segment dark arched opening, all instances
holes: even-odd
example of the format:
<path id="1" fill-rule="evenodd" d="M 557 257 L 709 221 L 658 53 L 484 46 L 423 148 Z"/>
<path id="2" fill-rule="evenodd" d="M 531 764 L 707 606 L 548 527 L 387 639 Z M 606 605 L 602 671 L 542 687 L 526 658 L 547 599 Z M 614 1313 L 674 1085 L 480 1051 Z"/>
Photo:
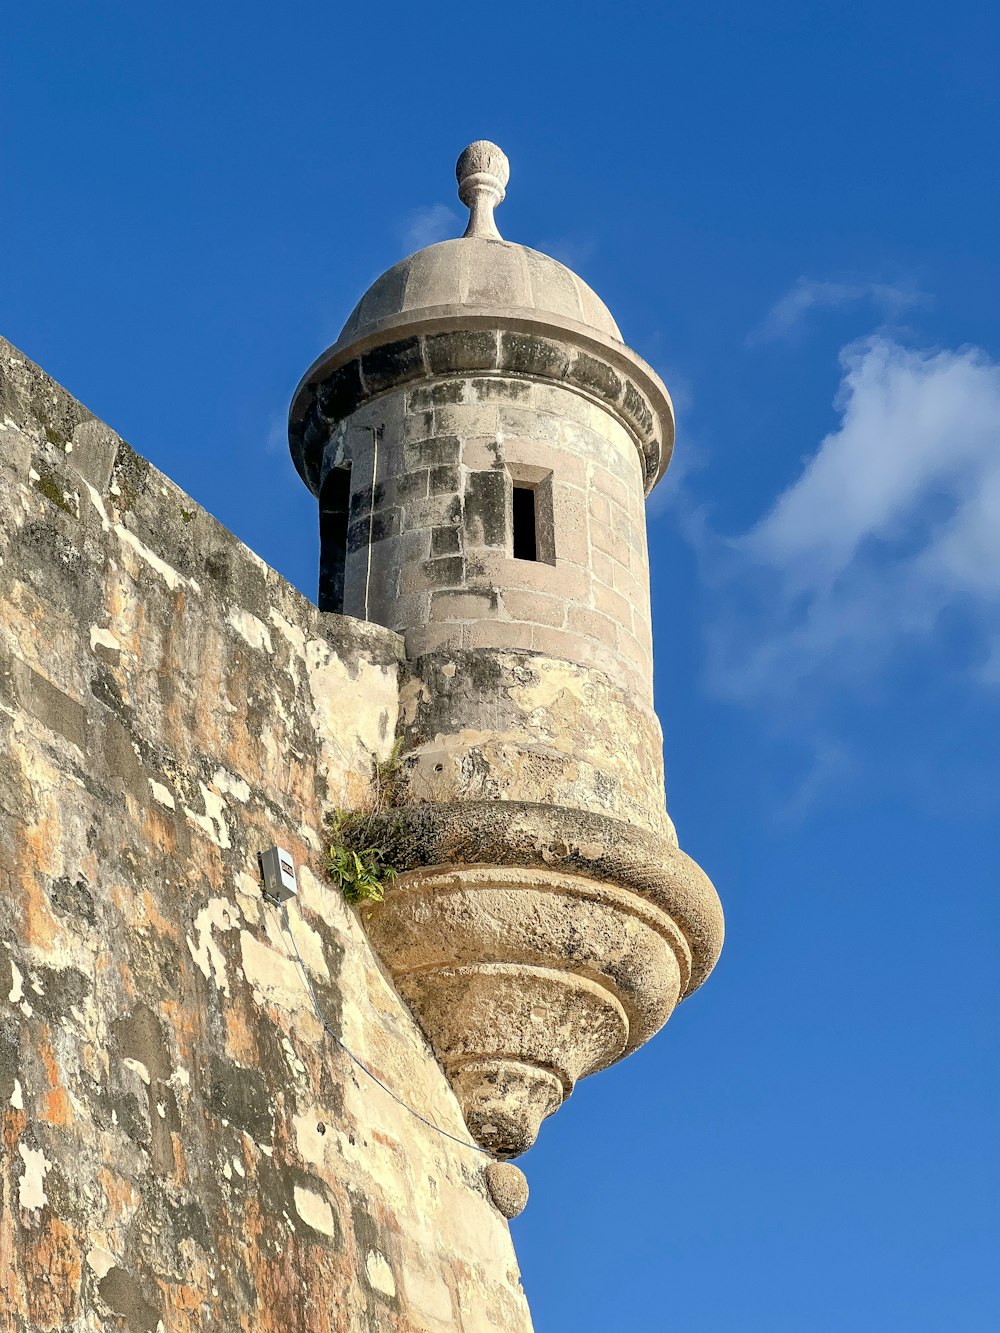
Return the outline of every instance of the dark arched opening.
<path id="1" fill-rule="evenodd" d="M 350 489 L 351 467 L 350 462 L 331 469 L 324 482 L 320 494 L 320 567 L 318 597 L 318 605 L 321 610 L 343 614 Z"/>

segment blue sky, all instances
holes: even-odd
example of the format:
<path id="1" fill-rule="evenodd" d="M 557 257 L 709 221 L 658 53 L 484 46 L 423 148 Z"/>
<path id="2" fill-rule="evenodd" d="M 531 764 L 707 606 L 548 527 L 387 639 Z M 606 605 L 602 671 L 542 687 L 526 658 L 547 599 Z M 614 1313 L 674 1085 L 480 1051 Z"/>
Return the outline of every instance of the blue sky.
<path id="1" fill-rule="evenodd" d="M 292 388 L 375 276 L 414 246 L 460 232 L 452 162 L 471 138 L 496 138 L 513 163 L 500 231 L 568 262 L 608 301 L 629 343 L 661 372 L 679 405 L 676 461 L 649 508 L 659 712 L 664 725 L 670 803 L 683 843 L 713 876 L 726 906 L 730 938 L 717 972 L 652 1044 L 610 1073 L 583 1083 L 523 1162 L 534 1194 L 514 1233 L 538 1333 L 984 1333 L 998 1326 L 997 941 L 1000 711 L 1000 194 L 996 182 L 1000 18 L 984 3 L 591 5 L 130 5 L 94 2 L 18 5 L 5 18 L 0 61 L 0 329 L 305 592 L 315 592 L 314 505 L 286 458 L 282 422 Z"/>

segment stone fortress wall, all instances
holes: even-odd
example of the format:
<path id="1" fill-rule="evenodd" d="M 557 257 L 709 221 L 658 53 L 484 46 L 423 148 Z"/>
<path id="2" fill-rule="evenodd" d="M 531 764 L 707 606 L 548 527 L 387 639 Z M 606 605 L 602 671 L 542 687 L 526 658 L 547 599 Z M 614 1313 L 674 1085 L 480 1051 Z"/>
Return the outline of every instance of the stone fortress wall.
<path id="1" fill-rule="evenodd" d="M 0 341 L 0 1310 L 0 1328 L 16 1333 L 124 1329 L 134 1333 L 309 1333 L 530 1330 L 507 1225 L 489 1197 L 481 1156 L 428 1129 L 366 1078 L 322 1029 L 275 910 L 260 899 L 255 854 L 278 842 L 298 861 L 300 898 L 289 910 L 294 935 L 326 1020 L 356 1054 L 432 1122 L 465 1141 L 469 1136 L 454 1094 L 422 1033 L 378 961 L 355 914 L 320 873 L 323 810 L 365 801 L 373 759 L 389 754 L 399 719 L 403 640 L 390 629 L 320 612 L 10 345 Z M 416 716 L 420 687 L 402 691 Z"/>

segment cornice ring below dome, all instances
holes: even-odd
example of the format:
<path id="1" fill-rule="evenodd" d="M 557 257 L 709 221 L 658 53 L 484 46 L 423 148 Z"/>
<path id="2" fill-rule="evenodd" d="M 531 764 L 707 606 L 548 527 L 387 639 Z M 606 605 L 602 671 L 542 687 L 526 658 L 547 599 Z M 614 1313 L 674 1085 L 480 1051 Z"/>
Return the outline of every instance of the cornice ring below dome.
<path id="1" fill-rule="evenodd" d="M 323 452 L 335 427 L 364 403 L 403 384 L 472 375 L 532 378 L 552 382 L 597 402 L 619 420 L 637 445 L 647 494 L 665 472 L 673 448 L 674 420 L 670 396 L 656 373 L 625 345 L 578 322 L 547 317 L 541 321 L 535 312 L 441 307 L 421 311 L 419 320 L 408 314 L 400 315 L 370 333 L 336 345 L 316 361 L 295 390 L 290 411 L 288 440 L 296 467 L 309 488 L 318 495 Z"/>

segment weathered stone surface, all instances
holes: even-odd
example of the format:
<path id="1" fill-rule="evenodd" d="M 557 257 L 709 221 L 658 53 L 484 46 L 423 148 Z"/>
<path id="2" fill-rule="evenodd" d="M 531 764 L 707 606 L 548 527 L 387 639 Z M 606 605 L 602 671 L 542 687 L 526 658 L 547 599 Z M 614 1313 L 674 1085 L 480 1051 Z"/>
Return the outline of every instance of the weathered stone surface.
<path id="1" fill-rule="evenodd" d="M 509 1219 L 519 1216 L 526 1206 L 529 1192 L 527 1179 L 522 1171 L 511 1163 L 496 1162 L 487 1164 L 485 1173 L 491 1197 L 502 1214 Z"/>
<path id="2" fill-rule="evenodd" d="M 652 638 L 643 499 L 667 467 L 673 440 L 673 407 L 659 377 L 624 345 L 606 306 L 562 264 L 498 238 L 493 217 L 509 172 L 499 148 L 481 140 L 462 154 L 456 174 L 471 216 L 466 238 L 421 250 L 372 284 L 333 346 L 308 370 L 293 399 L 288 432 L 297 468 L 320 502 L 323 584 L 320 613 L 11 348 L 2 348 L 0 699 L 0 896 L 7 947 L 0 955 L 0 1107 L 4 1111 L 0 1256 L 14 1255 L 0 1313 L 15 1329 L 213 1329 L 526 1331 L 530 1327 L 502 1220 L 524 1207 L 527 1186 L 517 1169 L 480 1158 L 519 1155 L 581 1079 L 646 1042 L 713 967 L 722 943 L 722 913 L 710 880 L 680 849 L 664 804 L 660 730 L 652 709 Z M 386 870 L 383 900 L 354 915 L 321 875 L 326 810 L 365 815 L 335 823 L 342 845 Z M 300 895 L 286 921 L 260 898 L 255 853 L 276 842 L 298 862 Z M 402 1106 L 364 1072 L 398 1090 Z"/>
<path id="3" fill-rule="evenodd" d="M 371 937 L 432 1043 L 457 1092 L 469 1130 L 498 1157 L 517 1156 L 533 1144 L 542 1119 L 558 1108 L 579 1078 L 603 1068 L 640 1046 L 663 1026 L 679 999 L 703 981 L 721 946 L 721 917 L 713 888 L 699 869 L 675 848 L 583 812 L 502 802 L 462 802 L 396 810 L 367 833 L 381 840 L 401 873 L 368 923 Z"/>
<path id="4" fill-rule="evenodd" d="M 420 345 L 415 337 L 382 345 L 364 354 L 361 359 L 362 375 L 368 393 L 377 393 L 417 377 L 423 371 Z"/>
<path id="5" fill-rule="evenodd" d="M 469 429 L 476 404 L 525 401 L 536 384 L 539 403 L 551 386 L 566 390 L 557 408 L 546 407 L 583 426 L 592 422 L 587 402 L 601 403 L 622 426 L 640 462 L 644 490 L 649 491 L 665 471 L 673 445 L 673 412 L 664 388 L 650 368 L 619 346 L 609 347 L 606 340 L 580 339 L 579 330 L 543 324 L 537 329 L 506 330 L 501 312 L 472 319 L 455 306 L 445 317 L 433 317 L 426 332 L 419 326 L 410 338 L 387 338 L 357 355 L 356 346 L 339 344 L 317 364 L 296 391 L 288 424 L 293 457 L 305 482 L 317 495 L 330 449 L 339 456 L 339 427 L 363 406 L 388 391 L 409 385 L 404 399 L 407 439 L 425 438 L 434 433 L 454 433 L 456 421 L 462 434 L 485 434 L 497 424 L 481 411 L 474 431 Z M 454 382 L 451 376 L 467 377 L 468 383 Z M 375 335 L 369 333 L 362 345 L 370 345 Z"/>
<path id="6" fill-rule="evenodd" d="M 702 869 L 674 845 L 663 839 L 584 810 L 506 801 L 465 800 L 405 806 L 375 820 L 394 865 L 404 871 L 435 867 L 495 867 L 559 871 L 626 890 L 655 906 L 674 924 L 683 947 L 676 953 L 682 972 L 681 995 L 687 995 L 703 983 L 718 960 L 724 937 L 724 922 L 717 893 Z"/>
<path id="7" fill-rule="evenodd" d="M 469 1137 L 457 1100 L 414 1019 L 384 975 L 358 919 L 321 875 L 324 810 L 367 800 L 374 758 L 388 755 L 397 727 L 402 641 L 391 629 L 319 612 L 10 346 L 0 343 L 0 395 L 5 423 L 0 463 L 0 1115 L 0 1327 L 16 1333 L 78 1333 L 99 1327 L 193 1333 L 252 1328 L 258 1333 L 531 1329 L 507 1232 L 482 1175 L 482 1156 L 433 1132 L 386 1095 L 350 1062 L 320 1024 L 277 912 L 260 899 L 255 855 L 278 842 L 298 864 L 300 897 L 288 914 L 327 1024 L 419 1113 L 460 1139 Z"/>
<path id="8" fill-rule="evenodd" d="M 648 707 L 651 702 L 651 626 L 643 509 L 643 471 L 634 440 L 613 414 L 586 404 L 570 389 L 542 382 L 462 378 L 460 401 L 427 406 L 408 389 L 397 387 L 363 404 L 331 435 L 322 472 L 351 461 L 350 527 L 342 563 L 323 561 L 344 571 L 344 609 L 406 634 L 408 654 L 426 652 L 432 641 L 456 649 L 519 648 L 578 663 L 621 683 Z M 512 498 L 514 485 L 535 488 L 538 561 L 515 559 L 513 553 Z M 455 626 L 447 636 L 427 635 L 425 618 L 414 620 L 413 594 L 440 589 L 430 606 L 430 623 Z M 479 386 L 487 382 L 498 392 L 482 400 Z M 467 557 L 444 565 L 440 558 L 452 554 Z"/>
<path id="9" fill-rule="evenodd" d="M 458 331 L 428 336 L 425 343 L 428 366 L 432 374 L 445 374 L 473 370 L 492 369 L 497 365 L 498 341 L 496 333 L 485 331 Z"/>
<path id="10" fill-rule="evenodd" d="M 367 922 L 370 935 L 434 1048 L 476 1139 L 499 1158 L 523 1153 L 581 1076 L 602 1069 L 650 1038 L 713 966 L 722 943 L 722 918 L 714 887 L 682 851 L 664 805 L 661 735 L 652 707 L 652 640 L 644 497 L 666 469 L 673 440 L 673 407 L 659 378 L 624 344 L 605 308 L 575 275 L 536 252 L 501 241 L 492 215 L 506 188 L 508 163 L 495 144 L 472 144 L 458 161 L 459 194 L 472 213 L 465 238 L 420 250 L 372 284 L 334 346 L 312 366 L 296 392 L 289 429 L 292 452 L 305 478 L 350 462 L 356 515 L 344 562 L 344 607 L 402 633 L 409 666 L 401 681 L 402 765 L 392 807 L 365 827 L 400 872 Z M 329 429 L 326 445 L 299 424 L 312 391 L 360 354 L 370 392 Z"/>

